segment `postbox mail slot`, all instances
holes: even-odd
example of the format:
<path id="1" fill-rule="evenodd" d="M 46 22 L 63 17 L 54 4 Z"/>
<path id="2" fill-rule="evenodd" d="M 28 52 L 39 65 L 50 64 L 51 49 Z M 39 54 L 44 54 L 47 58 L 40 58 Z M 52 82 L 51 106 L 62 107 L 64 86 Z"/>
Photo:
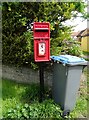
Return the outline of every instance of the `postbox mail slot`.
<path id="1" fill-rule="evenodd" d="M 40 40 L 44 40 L 45 39 L 46 40 L 50 38 L 51 37 L 44 37 L 46 38 L 42 37 L 34 37 L 34 41 L 36 39 Z"/>
<path id="2" fill-rule="evenodd" d="M 34 28 L 34 30 L 40 30 L 43 31 L 41 30 L 45 31 L 49 29 L 47 28 Z"/>

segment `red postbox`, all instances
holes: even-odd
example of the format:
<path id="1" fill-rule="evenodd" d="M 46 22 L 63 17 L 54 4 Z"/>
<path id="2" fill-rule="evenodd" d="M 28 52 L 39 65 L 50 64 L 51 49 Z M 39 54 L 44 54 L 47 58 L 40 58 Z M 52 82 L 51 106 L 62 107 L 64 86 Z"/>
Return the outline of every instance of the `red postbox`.
<path id="1" fill-rule="evenodd" d="M 34 58 L 36 62 L 49 61 L 50 59 L 50 24 L 47 22 L 34 22 L 33 26 L 34 38 Z"/>

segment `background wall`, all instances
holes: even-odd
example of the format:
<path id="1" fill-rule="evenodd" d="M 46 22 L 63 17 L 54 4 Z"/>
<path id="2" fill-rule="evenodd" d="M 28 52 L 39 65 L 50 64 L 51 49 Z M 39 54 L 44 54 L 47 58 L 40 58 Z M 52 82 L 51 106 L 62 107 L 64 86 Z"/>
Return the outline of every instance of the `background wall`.
<path id="1" fill-rule="evenodd" d="M 37 83 L 39 82 L 39 71 L 38 70 L 34 70 L 30 68 L 24 68 L 26 67 L 18 68 L 13 66 L 3 65 L 2 66 L 2 78 L 7 79 L 13 80 L 19 82 L 30 83 L 34 83 L 32 82 Z M 44 80 L 46 85 L 51 85 L 52 83 L 52 71 L 44 71 Z"/>
<path id="2" fill-rule="evenodd" d="M 34 70 L 29 68 L 24 67 L 22 68 L 13 67 L 15 66 L 2 65 L 2 78 L 7 79 L 8 79 L 19 82 L 26 83 L 39 83 L 39 71 L 38 70 Z M 52 86 L 52 79 L 53 71 L 51 66 L 50 70 L 51 68 L 51 71 L 45 69 L 44 74 L 44 79 L 45 85 L 49 85 Z M 81 81 L 86 81 L 87 79 L 84 74 L 84 71 L 83 74 L 81 76 Z"/>

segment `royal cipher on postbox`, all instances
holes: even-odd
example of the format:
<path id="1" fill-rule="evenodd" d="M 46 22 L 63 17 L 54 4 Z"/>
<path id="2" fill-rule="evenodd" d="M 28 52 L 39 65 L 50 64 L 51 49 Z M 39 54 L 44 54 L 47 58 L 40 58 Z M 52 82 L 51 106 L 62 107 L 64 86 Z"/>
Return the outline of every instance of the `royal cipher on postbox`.
<path id="1" fill-rule="evenodd" d="M 50 60 L 50 26 L 49 22 L 34 22 L 33 26 L 33 30 L 34 42 L 34 58 L 35 62 L 39 62 L 48 61 Z"/>

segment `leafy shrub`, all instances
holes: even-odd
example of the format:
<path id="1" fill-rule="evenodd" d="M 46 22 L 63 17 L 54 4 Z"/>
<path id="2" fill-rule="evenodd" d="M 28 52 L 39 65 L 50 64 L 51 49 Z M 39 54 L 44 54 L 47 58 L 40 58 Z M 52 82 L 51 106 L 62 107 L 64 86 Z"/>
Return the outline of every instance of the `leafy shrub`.
<path id="1" fill-rule="evenodd" d="M 13 109 L 8 110 L 8 111 L 4 116 L 4 118 L 12 119 L 13 118 L 22 120 L 23 119 L 41 118 L 61 118 L 60 114 L 61 112 L 60 107 L 58 105 L 54 104 L 55 103 L 51 100 L 47 100 L 42 103 L 37 103 L 39 102 L 29 105 L 27 103 L 23 105 L 24 104 L 17 104 L 16 107 L 11 108 Z"/>
<path id="2" fill-rule="evenodd" d="M 79 56 L 81 57 L 83 53 L 81 49 L 80 43 L 77 41 L 72 40 L 68 41 L 63 41 L 63 43 L 61 44 L 63 44 L 61 53 L 68 54 L 72 55 Z"/>
<path id="3" fill-rule="evenodd" d="M 55 49 L 55 46 L 52 46 L 51 51 L 51 55 L 57 55 L 61 54 L 61 47 L 56 47 Z"/>
<path id="4" fill-rule="evenodd" d="M 76 44 L 73 44 L 69 49 L 68 53 L 72 55 L 81 56 L 82 54 L 82 52 L 80 48 L 80 45 Z"/>
<path id="5" fill-rule="evenodd" d="M 14 36 L 9 36 L 7 37 L 3 35 L 2 37 L 3 41 L 3 48 L 2 50 L 3 54 L 2 53 L 3 57 L 2 55 L 3 63 L 11 64 L 14 64 L 18 66 L 28 65 L 32 67 L 34 64 L 34 69 L 35 67 L 34 62 L 33 64 L 31 63 L 33 60 L 33 42 L 32 33 L 27 31 L 27 33 L 26 31 L 23 35 L 19 36 L 16 36 L 12 37 Z"/>
<path id="6" fill-rule="evenodd" d="M 3 47 L 2 45 L 3 52 L 2 56 L 4 64 L 5 63 L 7 63 L 20 66 L 25 65 L 29 65 L 34 68 L 38 68 L 37 67 L 34 62 L 33 57 L 33 42 L 32 35 L 30 31 L 26 31 L 30 28 L 31 28 L 31 23 L 38 21 L 50 22 L 50 26 L 51 48 L 51 54 L 57 55 L 60 54 L 60 41 L 62 41 L 65 39 L 70 39 L 71 31 L 71 27 L 65 26 L 63 23 L 67 20 L 71 19 L 71 17 L 76 17 L 74 10 L 75 11 L 76 11 L 84 15 L 82 16 L 84 17 L 85 10 L 84 8 L 86 7 L 85 3 L 81 1 L 82 2 L 68 2 L 67 4 L 64 2 L 44 2 L 22 2 L 3 2 L 3 3 L 0 7 L 1 8 L 2 6 L 2 37 Z"/>

